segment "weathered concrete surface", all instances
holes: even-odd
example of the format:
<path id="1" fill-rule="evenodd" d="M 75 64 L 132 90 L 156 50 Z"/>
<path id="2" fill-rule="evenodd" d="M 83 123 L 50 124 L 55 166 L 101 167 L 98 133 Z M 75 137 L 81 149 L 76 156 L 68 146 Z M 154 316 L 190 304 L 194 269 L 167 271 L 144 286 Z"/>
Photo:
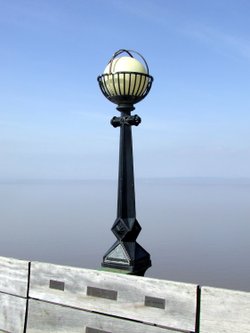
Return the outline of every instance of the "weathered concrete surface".
<path id="1" fill-rule="evenodd" d="M 28 277 L 29 269 L 29 262 L 27 261 L 10 258 L 0 257 L 0 292 L 2 292 L 23 297 L 27 296 Z"/>
<path id="2" fill-rule="evenodd" d="M 188 284 L 128 275 L 111 273 L 100 271 L 84 269 L 32 262 L 31 267 L 30 296 L 32 298 L 55 303 L 81 309 L 149 323 L 155 325 L 159 325 L 176 329 L 191 331 L 195 331 L 196 309 L 196 298 L 197 286 L 192 284 Z"/>
<path id="3" fill-rule="evenodd" d="M 27 333 L 40 333 L 44 332 L 63 333 L 127 333 L 174 333 L 172 331 L 162 328 L 122 319 L 93 313 L 67 307 L 34 300 L 30 300 L 30 307 Z M 179 333 L 181 331 L 175 331 L 175 333 Z"/>
<path id="4" fill-rule="evenodd" d="M 8 258 L 0 257 L 0 331 L 7 332 L 19 333 L 24 332 L 26 310 L 27 296 L 29 276 L 29 262 L 25 261 L 17 260 L 12 258 Z"/>
<path id="5" fill-rule="evenodd" d="M 208 333 L 250 333 L 250 293 L 209 287 L 199 288 L 195 285 L 107 272 L 92 270 L 35 262 L 30 263 L 26 261 L 0 257 L 0 332 L 15 333 L 108 333 L 169 333 L 173 332 Z M 200 325 L 199 331 L 198 318 Z"/>
<path id="6" fill-rule="evenodd" d="M 201 320 L 200 333 L 209 333 L 213 332 L 220 333 L 228 333 L 232 332 L 243 333 L 250 333 L 250 293 L 216 288 L 206 287 L 201 288 Z"/>

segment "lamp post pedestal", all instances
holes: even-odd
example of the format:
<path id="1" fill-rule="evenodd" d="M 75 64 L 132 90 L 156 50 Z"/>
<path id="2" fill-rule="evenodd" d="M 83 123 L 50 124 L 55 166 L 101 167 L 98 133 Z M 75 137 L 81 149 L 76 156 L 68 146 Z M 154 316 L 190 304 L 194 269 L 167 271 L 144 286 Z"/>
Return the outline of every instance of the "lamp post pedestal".
<path id="1" fill-rule="evenodd" d="M 142 228 L 136 218 L 134 181 L 133 158 L 132 132 L 131 127 L 132 125 L 138 126 L 141 121 L 140 117 L 136 115 L 131 115 L 131 113 L 134 109 L 133 105 L 120 105 L 116 108 L 121 112 L 121 117 L 112 117 L 111 124 L 115 127 L 120 127 L 120 140 L 119 163 L 118 189 L 117 212 L 117 217 L 111 229 L 117 239 L 117 240 L 104 256 L 103 258 L 102 267 L 106 269 L 118 270 L 128 274 L 139 275 L 143 276 L 146 270 L 151 266 L 150 254 L 142 248 L 136 241 L 136 240 Z"/>

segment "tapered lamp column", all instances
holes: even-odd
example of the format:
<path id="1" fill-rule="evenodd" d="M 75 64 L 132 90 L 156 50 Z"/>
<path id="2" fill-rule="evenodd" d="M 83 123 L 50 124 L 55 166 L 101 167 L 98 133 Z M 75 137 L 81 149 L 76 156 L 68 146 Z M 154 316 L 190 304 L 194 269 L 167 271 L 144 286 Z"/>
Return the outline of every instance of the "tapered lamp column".
<path id="1" fill-rule="evenodd" d="M 134 104 L 143 99 L 148 93 L 151 87 L 153 79 L 149 74 L 148 66 L 144 58 L 138 53 L 134 51 L 124 50 L 119 50 L 112 57 L 104 71 L 104 74 L 98 77 L 98 81 L 102 92 L 109 100 L 117 105 L 117 109 L 120 113 L 120 117 L 112 117 L 111 124 L 115 127 L 120 127 L 119 169 L 118 182 L 117 217 L 111 229 L 117 239 L 104 256 L 102 264 L 104 269 L 110 269 L 136 275 L 144 275 L 145 271 L 151 266 L 150 254 L 140 246 L 136 240 L 142 228 L 136 218 L 134 179 L 133 160 L 132 125 L 138 126 L 141 121 L 140 116 L 130 114 L 134 109 Z M 133 56 L 134 53 L 143 60 L 144 65 Z M 120 55 L 126 53 L 125 57 Z"/>

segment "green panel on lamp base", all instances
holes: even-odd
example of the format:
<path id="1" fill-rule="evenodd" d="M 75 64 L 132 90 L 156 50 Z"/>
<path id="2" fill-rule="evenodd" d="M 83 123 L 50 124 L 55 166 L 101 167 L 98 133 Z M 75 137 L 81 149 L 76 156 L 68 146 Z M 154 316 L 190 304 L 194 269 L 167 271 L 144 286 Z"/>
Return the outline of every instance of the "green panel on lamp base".
<path id="1" fill-rule="evenodd" d="M 105 267 L 103 267 L 98 270 L 103 271 L 115 273 L 122 274 L 134 275 L 134 273 L 130 271 L 124 269 L 120 269 Z"/>

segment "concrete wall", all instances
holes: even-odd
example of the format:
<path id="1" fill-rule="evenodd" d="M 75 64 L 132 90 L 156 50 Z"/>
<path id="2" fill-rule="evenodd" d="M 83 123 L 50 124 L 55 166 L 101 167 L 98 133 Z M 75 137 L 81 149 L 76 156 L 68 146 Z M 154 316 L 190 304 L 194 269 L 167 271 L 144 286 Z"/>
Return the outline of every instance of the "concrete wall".
<path id="1" fill-rule="evenodd" d="M 179 332 L 222 333 L 228 332 L 250 333 L 250 293 L 205 287 L 201 288 L 197 285 L 104 272 L 36 262 L 32 262 L 0 257 L 0 332 L 6 332 L 17 333 L 21 332 L 34 333 L 44 332 L 101 333 L 170 333 Z"/>

